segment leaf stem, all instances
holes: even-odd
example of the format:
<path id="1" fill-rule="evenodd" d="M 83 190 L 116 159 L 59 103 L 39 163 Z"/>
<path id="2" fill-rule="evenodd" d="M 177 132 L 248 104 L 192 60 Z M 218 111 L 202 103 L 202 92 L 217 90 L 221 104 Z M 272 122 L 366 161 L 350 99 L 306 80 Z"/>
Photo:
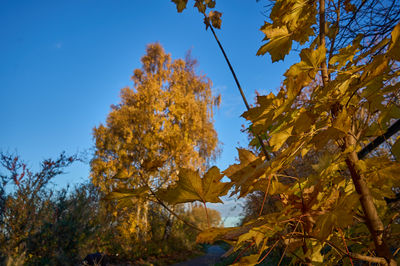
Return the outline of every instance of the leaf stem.
<path id="1" fill-rule="evenodd" d="M 260 217 L 261 215 L 263 210 L 267 195 L 268 195 L 269 190 L 271 182 L 272 176 L 273 175 L 270 175 L 268 180 L 268 184 L 265 192 L 262 204 L 259 214 Z"/>
<path id="2" fill-rule="evenodd" d="M 233 263 L 234 264 L 238 261 L 247 250 L 255 244 L 255 241 L 252 242 L 245 248 L 240 252 L 236 258 Z"/>
<path id="3" fill-rule="evenodd" d="M 346 251 L 349 257 L 351 265 L 354 266 L 351 256 L 350 257 L 350 252 L 346 243 L 345 238 L 343 231 L 339 228 L 337 228 L 339 232 L 341 235 L 343 242 L 344 245 L 346 249 Z"/>
<path id="4" fill-rule="evenodd" d="M 257 264 L 260 264 L 264 259 L 265 261 L 265 259 L 270 253 L 278 243 L 280 240 L 279 238 L 273 245 L 267 253 L 266 253 L 262 259 L 257 262 Z"/>
<path id="5" fill-rule="evenodd" d="M 164 208 L 178 219 L 188 226 L 200 232 L 202 231 L 204 230 L 202 230 L 196 226 L 190 223 L 181 217 L 167 206 L 156 194 L 149 185 L 145 182 L 144 181 L 141 175 L 140 176 L 142 180 L 149 189 L 149 190 L 152 195 L 160 205 L 164 207 Z"/>
<path id="6" fill-rule="evenodd" d="M 208 227 L 208 228 L 212 227 L 210 225 L 210 222 L 207 208 L 206 203 L 207 202 L 203 201 L 203 204 L 205 211 L 207 219 Z"/>

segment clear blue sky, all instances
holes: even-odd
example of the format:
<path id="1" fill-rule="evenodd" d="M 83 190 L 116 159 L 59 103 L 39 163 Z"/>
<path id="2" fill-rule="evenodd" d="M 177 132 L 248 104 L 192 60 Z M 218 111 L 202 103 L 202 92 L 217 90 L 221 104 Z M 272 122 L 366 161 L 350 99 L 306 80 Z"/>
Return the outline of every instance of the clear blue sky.
<path id="1" fill-rule="evenodd" d="M 198 72 L 205 74 L 212 80 L 215 93 L 222 93 L 222 104 L 215 117 L 215 125 L 223 152 L 215 165 L 223 169 L 236 161 L 238 143 L 245 147 L 247 143 L 246 136 L 240 132 L 241 125 L 247 123 L 240 116 L 245 109 L 232 77 L 217 45 L 210 32 L 206 31 L 200 15 L 189 0 L 189 8 L 178 15 L 174 4 L 168 0 L 46 0 L 2 0 L 0 12 L 0 151 L 16 152 L 35 169 L 41 159 L 57 156 L 62 150 L 70 153 L 89 151 L 93 148 L 92 128 L 105 121 L 111 105 L 119 102 L 119 89 L 132 85 L 130 78 L 134 69 L 140 67 L 140 58 L 144 54 L 146 44 L 159 41 L 174 58 L 183 57 L 188 49 L 192 49 L 192 54 L 199 62 Z M 283 63 L 272 64 L 269 56 L 259 57 L 255 55 L 263 37 L 259 29 L 265 19 L 263 13 L 263 3 L 252 0 L 218 0 L 216 8 L 223 13 L 221 30 L 217 32 L 236 71 L 250 103 L 254 101 L 255 90 L 266 94 L 277 89 L 283 79 L 282 75 L 289 64 L 297 60 L 296 56 Z M 87 180 L 90 166 L 80 163 L 68 169 L 69 173 L 56 179 L 57 185 L 75 184 Z"/>

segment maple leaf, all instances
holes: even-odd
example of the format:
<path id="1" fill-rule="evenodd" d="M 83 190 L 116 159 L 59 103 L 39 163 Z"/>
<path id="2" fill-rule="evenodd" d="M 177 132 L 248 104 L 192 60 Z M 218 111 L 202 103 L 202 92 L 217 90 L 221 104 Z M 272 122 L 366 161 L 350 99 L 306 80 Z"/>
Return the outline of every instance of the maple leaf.
<path id="1" fill-rule="evenodd" d="M 400 23 L 399 22 L 394 28 L 391 34 L 391 43 L 389 49 L 389 55 L 394 59 L 400 61 Z"/>
<path id="2" fill-rule="evenodd" d="M 208 229 L 207 229 L 199 233 L 196 238 L 196 243 L 211 244 L 213 244 L 215 241 L 223 239 L 224 236 L 228 233 L 238 229 L 238 227 L 222 228 L 217 228 L 213 227 Z"/>
<path id="3" fill-rule="evenodd" d="M 214 8 L 216 4 L 215 0 L 205 0 L 205 4 L 210 8 Z"/>
<path id="4" fill-rule="evenodd" d="M 200 13 L 204 13 L 206 9 L 206 5 L 201 1 L 196 1 L 195 5 L 194 6 L 194 7 L 198 7 L 197 8 Z"/>
<path id="5" fill-rule="evenodd" d="M 218 197 L 226 195 L 231 186 L 230 183 L 219 182 L 223 176 L 217 166 L 214 166 L 207 171 L 201 179 L 199 172 L 184 168 L 180 169 L 178 176 L 179 178 L 175 187 L 161 190 L 158 193 L 161 199 L 171 204 L 183 203 L 196 201 L 218 203 L 222 203 L 221 199 Z"/>
<path id="6" fill-rule="evenodd" d="M 241 258 L 237 263 L 231 265 L 235 266 L 248 265 L 248 266 L 255 265 L 257 264 L 258 258 L 261 256 L 258 254 L 255 254 L 247 256 Z"/>
<path id="7" fill-rule="evenodd" d="M 393 154 L 399 162 L 400 160 L 400 139 L 399 137 L 393 145 L 391 149 L 391 150 Z"/>
<path id="8" fill-rule="evenodd" d="M 105 198 L 107 200 L 120 200 L 125 199 L 138 198 L 142 197 L 147 194 L 148 190 L 149 190 L 148 187 L 140 187 L 136 189 L 121 189 L 115 190 L 108 194 L 107 195 Z"/>
<path id="9" fill-rule="evenodd" d="M 179 13 L 183 11 L 186 7 L 188 0 L 170 0 L 176 4 L 177 10 Z"/>
<path id="10" fill-rule="evenodd" d="M 212 26 L 215 28 L 216 28 L 220 29 L 221 27 L 222 20 L 221 19 L 222 13 L 221 13 L 217 11 L 210 11 L 209 13 L 209 17 L 211 21 Z"/>
<path id="11" fill-rule="evenodd" d="M 260 47 L 258 51 L 257 50 L 257 55 L 263 55 L 268 52 L 271 56 L 272 62 L 277 62 L 275 61 L 283 60 L 286 55 L 290 52 L 292 44 L 292 40 L 291 35 L 286 27 L 287 26 L 279 27 L 273 27 L 273 25 L 269 23 L 265 23 L 265 25 L 261 27 L 261 31 L 267 36 L 263 40 L 269 40 L 269 42 Z"/>
<path id="12" fill-rule="evenodd" d="M 235 185 L 235 191 L 231 194 L 236 194 L 240 191 L 239 197 L 243 197 L 250 192 L 250 188 L 252 184 L 258 180 L 265 172 L 266 168 L 268 164 L 264 162 L 264 158 L 256 156 L 250 151 L 243 149 L 237 149 L 239 156 L 240 164 L 234 164 L 230 166 L 224 172 L 225 175 L 230 178 Z"/>

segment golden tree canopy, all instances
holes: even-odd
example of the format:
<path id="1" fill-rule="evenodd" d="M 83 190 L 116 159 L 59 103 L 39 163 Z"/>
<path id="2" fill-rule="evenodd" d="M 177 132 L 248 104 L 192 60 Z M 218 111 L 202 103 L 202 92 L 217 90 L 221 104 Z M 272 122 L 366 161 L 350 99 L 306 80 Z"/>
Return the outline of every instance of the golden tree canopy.
<path id="1" fill-rule="evenodd" d="M 123 188 L 132 189 L 144 184 L 158 187 L 175 178 L 179 167 L 205 170 L 208 161 L 216 156 L 218 140 L 213 124 L 213 107 L 219 106 L 219 97 L 213 97 L 211 89 L 212 83 L 207 77 L 196 75 L 195 70 L 196 61 L 190 58 L 190 54 L 184 59 L 171 60 L 170 54 L 166 54 L 163 48 L 159 43 L 147 45 L 146 55 L 141 58 L 142 68 L 134 70 L 132 78 L 134 82 L 133 88 L 122 88 L 121 93 L 121 102 L 113 107 L 107 118 L 106 123 L 94 128 L 95 150 L 95 156 L 91 163 L 91 177 L 94 184 L 99 185 L 103 191 L 109 192 L 115 188 Z"/>

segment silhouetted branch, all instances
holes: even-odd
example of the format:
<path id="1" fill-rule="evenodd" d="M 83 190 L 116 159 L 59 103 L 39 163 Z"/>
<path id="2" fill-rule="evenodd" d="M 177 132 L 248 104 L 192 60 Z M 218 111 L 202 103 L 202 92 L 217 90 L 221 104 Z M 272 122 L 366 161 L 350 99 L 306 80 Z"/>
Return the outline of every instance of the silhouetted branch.
<path id="1" fill-rule="evenodd" d="M 358 157 L 358 159 L 362 159 L 368 154 L 381 144 L 388 139 L 393 135 L 400 130 L 400 119 L 399 119 L 391 126 L 388 129 L 385 133 L 380 136 L 377 137 L 359 152 L 357 153 Z"/>

